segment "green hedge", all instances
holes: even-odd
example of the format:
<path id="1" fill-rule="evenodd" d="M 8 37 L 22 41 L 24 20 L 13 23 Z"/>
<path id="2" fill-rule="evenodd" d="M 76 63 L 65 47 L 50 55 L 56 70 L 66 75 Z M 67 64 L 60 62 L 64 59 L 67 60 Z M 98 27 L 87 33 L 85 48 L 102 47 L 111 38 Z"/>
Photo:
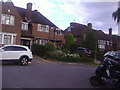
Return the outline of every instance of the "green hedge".
<path id="1" fill-rule="evenodd" d="M 43 57 L 46 53 L 46 47 L 44 45 L 34 44 L 32 46 L 32 50 L 33 54 L 39 56 Z"/>
<path id="2" fill-rule="evenodd" d="M 50 58 L 53 59 L 57 61 L 68 62 L 93 62 L 93 59 L 92 58 L 82 57 L 54 57 Z"/>

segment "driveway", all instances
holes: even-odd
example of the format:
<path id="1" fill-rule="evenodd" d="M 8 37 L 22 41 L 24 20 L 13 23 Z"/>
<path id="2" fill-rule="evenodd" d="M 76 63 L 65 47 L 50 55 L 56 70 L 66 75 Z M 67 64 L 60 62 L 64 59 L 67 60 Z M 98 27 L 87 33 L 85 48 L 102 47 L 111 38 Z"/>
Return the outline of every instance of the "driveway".
<path id="1" fill-rule="evenodd" d="M 92 87 L 89 81 L 89 79 L 93 74 L 94 76 L 94 72 L 96 68 L 97 67 L 92 66 L 76 65 L 60 63 L 49 62 L 41 59 L 37 57 L 34 57 L 34 59 L 32 63 L 31 63 L 27 66 L 9 65 L 4 65 L 2 68 L 2 84 L 3 88 L 95 88 L 93 87 Z"/>

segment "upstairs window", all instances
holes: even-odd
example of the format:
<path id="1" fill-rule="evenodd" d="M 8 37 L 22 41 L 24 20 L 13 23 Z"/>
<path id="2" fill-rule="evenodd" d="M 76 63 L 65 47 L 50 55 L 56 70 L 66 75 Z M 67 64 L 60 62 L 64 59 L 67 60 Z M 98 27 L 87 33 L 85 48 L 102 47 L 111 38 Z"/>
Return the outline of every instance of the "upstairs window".
<path id="1" fill-rule="evenodd" d="M 49 26 L 47 25 L 38 24 L 38 31 L 43 32 L 49 32 Z"/>
<path id="2" fill-rule="evenodd" d="M 56 31 L 56 35 L 61 35 L 61 30 L 57 28 Z"/>
<path id="3" fill-rule="evenodd" d="M 11 15 L 3 14 L 2 15 L 1 23 L 3 24 L 10 25 L 14 26 L 14 19 L 15 17 Z"/>
<path id="4" fill-rule="evenodd" d="M 22 22 L 22 24 L 21 29 L 27 31 L 28 29 L 28 23 L 26 22 Z"/>

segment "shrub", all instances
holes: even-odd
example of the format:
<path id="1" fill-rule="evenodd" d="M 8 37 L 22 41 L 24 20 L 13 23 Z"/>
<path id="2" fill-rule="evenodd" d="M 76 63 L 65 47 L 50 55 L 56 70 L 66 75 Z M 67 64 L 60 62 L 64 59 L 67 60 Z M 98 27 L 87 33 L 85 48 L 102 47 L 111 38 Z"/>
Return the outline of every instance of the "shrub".
<path id="1" fill-rule="evenodd" d="M 99 61 L 103 60 L 103 57 L 106 52 L 107 51 L 99 51 L 97 54 L 97 60 L 101 60 Z"/>
<path id="2" fill-rule="evenodd" d="M 45 45 L 47 52 L 51 52 L 55 50 L 55 47 L 53 43 L 51 42 L 49 42 L 46 44 Z"/>
<path id="3" fill-rule="evenodd" d="M 63 52 L 59 50 L 56 50 L 52 52 L 48 52 L 46 57 L 52 58 L 56 57 L 60 57 L 64 56 L 64 53 Z"/>
<path id="4" fill-rule="evenodd" d="M 78 47 L 79 46 L 75 43 L 71 45 L 70 46 L 70 51 L 71 53 L 75 53 Z"/>
<path id="5" fill-rule="evenodd" d="M 46 53 L 46 47 L 44 45 L 34 44 L 32 46 L 32 50 L 33 54 L 39 56 L 43 57 Z"/>

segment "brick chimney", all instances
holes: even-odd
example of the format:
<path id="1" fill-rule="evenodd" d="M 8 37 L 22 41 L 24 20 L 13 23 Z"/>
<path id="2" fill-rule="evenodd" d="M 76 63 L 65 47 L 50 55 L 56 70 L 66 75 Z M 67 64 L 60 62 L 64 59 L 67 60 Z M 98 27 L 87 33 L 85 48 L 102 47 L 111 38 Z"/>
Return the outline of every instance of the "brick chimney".
<path id="1" fill-rule="evenodd" d="M 111 37 L 112 33 L 112 28 L 109 28 L 109 34 Z"/>
<path id="2" fill-rule="evenodd" d="M 26 17 L 29 23 L 30 19 L 31 21 L 32 11 L 32 3 L 27 3 L 26 13 Z"/>
<path id="3" fill-rule="evenodd" d="M 88 29 L 92 29 L 92 23 L 91 23 L 86 24 L 88 25 Z"/>

